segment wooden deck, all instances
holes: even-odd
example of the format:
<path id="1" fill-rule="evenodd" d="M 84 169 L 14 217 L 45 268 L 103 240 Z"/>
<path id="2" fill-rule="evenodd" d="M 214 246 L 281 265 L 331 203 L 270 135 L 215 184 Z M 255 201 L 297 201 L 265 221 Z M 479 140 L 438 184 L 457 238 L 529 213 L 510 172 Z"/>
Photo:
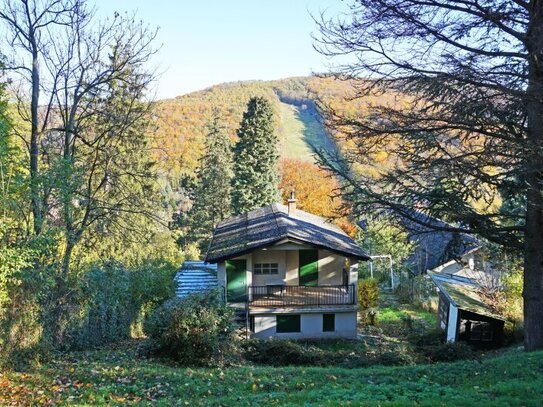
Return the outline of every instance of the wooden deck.
<path id="1" fill-rule="evenodd" d="M 278 307 L 293 306 L 295 307 L 304 306 L 354 305 L 356 301 L 355 290 L 355 285 L 327 286 L 301 286 L 279 285 L 270 285 L 268 286 L 249 286 L 249 305 L 252 307 Z"/>

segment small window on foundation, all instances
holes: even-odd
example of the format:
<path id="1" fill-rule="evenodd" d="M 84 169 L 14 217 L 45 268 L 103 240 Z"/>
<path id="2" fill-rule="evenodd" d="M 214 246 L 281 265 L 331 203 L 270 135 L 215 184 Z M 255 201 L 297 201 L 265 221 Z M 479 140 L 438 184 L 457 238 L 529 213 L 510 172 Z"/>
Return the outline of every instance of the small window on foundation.
<path id="1" fill-rule="evenodd" d="M 301 331 L 300 315 L 276 315 L 276 333 L 296 333 Z"/>
<path id="2" fill-rule="evenodd" d="M 334 332 L 335 330 L 335 314 L 323 314 L 323 329 L 322 327 L 323 332 Z"/>

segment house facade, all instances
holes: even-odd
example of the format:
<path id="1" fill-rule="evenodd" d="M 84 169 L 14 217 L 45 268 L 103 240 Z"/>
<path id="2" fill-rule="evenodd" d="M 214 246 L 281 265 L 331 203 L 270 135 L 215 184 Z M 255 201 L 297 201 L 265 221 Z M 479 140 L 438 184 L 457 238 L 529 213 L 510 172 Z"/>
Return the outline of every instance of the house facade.
<path id="1" fill-rule="evenodd" d="M 358 262 L 370 259 L 350 237 L 337 227 L 324 219 L 297 209 L 295 200 L 291 199 L 288 206 L 272 204 L 221 222 L 216 228 L 206 256 L 206 262 L 217 264 L 217 276 L 219 285 L 223 287 L 227 303 L 236 308 L 243 315 L 251 336 L 263 339 L 274 338 L 355 338 L 357 333 L 357 298 Z"/>

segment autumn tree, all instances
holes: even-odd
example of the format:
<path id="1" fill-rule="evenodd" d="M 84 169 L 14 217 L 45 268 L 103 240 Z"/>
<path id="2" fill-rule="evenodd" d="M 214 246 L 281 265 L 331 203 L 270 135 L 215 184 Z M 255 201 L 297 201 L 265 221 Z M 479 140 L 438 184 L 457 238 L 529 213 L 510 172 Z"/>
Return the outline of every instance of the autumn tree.
<path id="1" fill-rule="evenodd" d="M 268 100 L 262 97 L 253 97 L 249 101 L 237 134 L 239 139 L 234 148 L 234 176 L 232 186 L 232 204 L 233 212 L 238 214 L 278 201 L 279 197 L 278 188 L 278 176 L 277 163 L 279 155 L 277 146 L 278 138 L 274 131 L 273 114 L 272 106 Z"/>
<path id="2" fill-rule="evenodd" d="M 358 96 L 394 94 L 404 96 L 403 102 L 375 103 L 368 107 L 367 115 L 345 114 L 323 106 L 327 121 L 352 147 L 344 158 L 351 166 L 366 165 L 376 151 L 386 148 L 393 165 L 374 176 L 344 171 L 332 164 L 344 183 L 346 193 L 358 212 L 374 209 L 385 209 L 417 222 L 410 212 L 413 207 L 454 224 L 448 230 L 463 233 L 474 233 L 524 255 L 524 289 L 525 349 L 530 350 L 543 349 L 543 162 L 543 3 L 536 1 L 512 0 L 487 1 L 411 0 L 351 0 L 349 11 L 339 18 L 319 18 L 319 33 L 316 45 L 322 53 L 331 56 L 347 56 L 334 70 L 337 77 L 356 80 Z M 433 227 L 422 218 L 418 221 Z"/>
<path id="3" fill-rule="evenodd" d="M 341 214 L 341 199 L 336 196 L 339 190 L 339 185 L 332 175 L 321 169 L 311 162 L 298 159 L 282 159 L 280 162 L 280 180 L 279 187 L 282 192 L 282 198 L 285 203 L 289 197 L 291 192 L 295 192 L 295 196 L 297 201 L 297 207 L 308 212 L 327 218 L 338 218 Z"/>

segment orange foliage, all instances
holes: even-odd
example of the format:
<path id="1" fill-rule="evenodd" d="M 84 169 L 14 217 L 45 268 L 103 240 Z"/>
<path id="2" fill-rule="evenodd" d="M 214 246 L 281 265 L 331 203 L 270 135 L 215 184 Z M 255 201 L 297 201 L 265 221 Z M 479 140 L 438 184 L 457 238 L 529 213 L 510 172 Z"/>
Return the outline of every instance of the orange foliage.
<path id="1" fill-rule="evenodd" d="M 334 219 L 334 223 L 340 227 L 347 233 L 351 235 L 356 234 L 356 228 L 342 214 L 342 202 L 341 198 L 335 196 L 338 191 L 339 186 L 337 180 L 331 176 L 328 172 L 319 168 L 314 164 L 310 162 L 297 159 L 283 159 L 280 163 L 280 175 L 281 177 L 279 186 L 282 192 L 283 202 L 287 200 L 293 190 L 297 200 L 297 207 L 305 211 L 325 218 Z"/>

